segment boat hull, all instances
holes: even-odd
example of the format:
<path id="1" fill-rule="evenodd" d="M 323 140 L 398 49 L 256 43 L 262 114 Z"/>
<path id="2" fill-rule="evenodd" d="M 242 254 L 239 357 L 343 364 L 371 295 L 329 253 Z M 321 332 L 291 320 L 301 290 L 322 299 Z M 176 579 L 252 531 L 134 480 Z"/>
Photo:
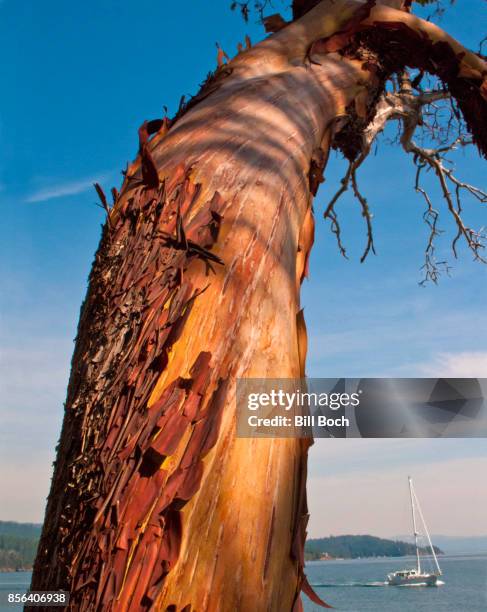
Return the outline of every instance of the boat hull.
<path id="1" fill-rule="evenodd" d="M 437 586 L 438 576 L 434 574 L 419 574 L 419 575 L 404 577 L 392 575 L 388 577 L 388 584 L 392 586 Z"/>

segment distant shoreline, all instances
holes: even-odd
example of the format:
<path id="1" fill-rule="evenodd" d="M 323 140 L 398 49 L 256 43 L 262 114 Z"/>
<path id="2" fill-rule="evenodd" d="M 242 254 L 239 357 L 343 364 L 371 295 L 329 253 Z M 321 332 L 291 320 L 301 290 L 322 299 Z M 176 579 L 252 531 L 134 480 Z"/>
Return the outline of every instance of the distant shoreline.
<path id="1" fill-rule="evenodd" d="M 404 555 L 399 557 L 371 557 L 349 558 L 344 558 L 314 559 L 310 559 L 306 560 L 306 563 L 332 562 L 343 561 L 351 562 L 366 561 L 382 561 L 394 559 L 409 558 L 414 559 L 414 555 Z M 457 553 L 443 553 L 442 558 L 445 559 L 454 559 L 460 557 L 487 557 L 487 549 L 486 551 Z M 0 574 L 4 574 L 27 573 L 32 572 L 33 568 L 31 566 L 19 569 L 7 568 L 0 568 Z"/>
<path id="2" fill-rule="evenodd" d="M 307 559 L 305 563 L 315 563 L 322 562 L 327 563 L 341 561 L 351 562 L 360 561 L 383 561 L 395 559 L 415 559 L 415 555 L 403 555 L 401 556 L 381 556 L 346 558 L 334 558 L 322 559 L 318 558 L 314 559 Z M 487 557 L 487 550 L 482 552 L 468 552 L 460 553 L 456 552 L 452 553 L 441 553 L 441 559 L 452 559 L 466 557 L 466 558 L 483 557 Z"/>
<path id="3" fill-rule="evenodd" d="M 350 535 L 343 535 L 307 539 L 305 547 L 305 561 L 312 561 L 321 560 L 327 561 L 338 560 L 396 558 L 406 557 L 415 553 L 414 545 L 406 539 L 410 536 L 394 536 L 388 539 L 367 535 Z M 13 521 L 0 521 L 0 572 L 6 573 L 28 572 L 32 571 L 42 525 L 35 523 L 20 523 Z M 438 555 L 458 555 L 462 556 L 481 555 L 487 554 L 487 536 L 449 536 L 433 534 L 432 539 L 435 545 L 435 550 Z M 422 549 L 422 553 L 428 553 L 427 549 Z"/>
<path id="4" fill-rule="evenodd" d="M 416 547 L 411 543 L 399 540 L 384 539 L 369 535 L 341 535 L 307 540 L 305 547 L 305 560 L 322 560 L 368 558 L 396 558 L 416 554 Z M 435 551 L 439 556 L 445 552 L 435 545 Z M 430 550 L 422 547 L 419 549 L 421 554 L 427 554 Z"/>

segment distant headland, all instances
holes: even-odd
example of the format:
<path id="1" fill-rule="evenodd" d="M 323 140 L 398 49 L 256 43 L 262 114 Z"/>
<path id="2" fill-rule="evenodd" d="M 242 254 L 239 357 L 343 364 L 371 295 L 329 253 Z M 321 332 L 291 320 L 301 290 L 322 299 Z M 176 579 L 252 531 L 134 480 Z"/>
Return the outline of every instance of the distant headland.
<path id="1" fill-rule="evenodd" d="M 367 535 L 341 535 L 307 540 L 305 548 L 305 559 L 309 561 L 321 559 L 325 560 L 340 559 L 351 559 L 373 557 L 397 557 L 415 555 L 414 544 L 403 541 L 399 535 L 397 539 L 385 539 Z M 20 523 L 12 521 L 0 521 L 0 572 L 21 571 L 27 571 L 32 569 L 42 526 L 36 523 Z M 487 536 L 481 537 L 459 537 L 433 536 L 433 541 L 438 541 L 446 550 L 447 554 L 487 552 Z M 445 554 L 441 548 L 435 546 L 435 554 Z M 427 549 L 420 550 L 427 554 Z"/>
<path id="2" fill-rule="evenodd" d="M 41 525 L 33 523 L 19 523 L 11 521 L 0 521 L 0 571 L 4 572 L 11 571 L 23 571 L 32 569 L 35 556 L 41 531 Z"/>
<path id="3" fill-rule="evenodd" d="M 403 541 L 399 541 L 384 539 L 368 535 L 343 535 L 341 536 L 332 536 L 324 538 L 312 539 L 307 540 L 305 547 L 305 557 L 307 561 L 321 559 L 325 560 L 338 559 L 349 559 L 379 557 L 397 557 L 415 555 L 415 549 L 414 545 Z M 442 550 L 435 546 L 434 547 L 436 554 L 444 554 Z M 429 550 L 421 548 L 420 552 L 427 554 Z"/>

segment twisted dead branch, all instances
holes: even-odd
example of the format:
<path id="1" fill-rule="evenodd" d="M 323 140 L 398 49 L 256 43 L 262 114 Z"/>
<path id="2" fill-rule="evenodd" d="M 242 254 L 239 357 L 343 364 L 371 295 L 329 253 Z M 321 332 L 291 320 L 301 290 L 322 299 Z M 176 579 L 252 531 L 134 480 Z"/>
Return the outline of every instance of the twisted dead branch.
<path id="1" fill-rule="evenodd" d="M 332 231 L 336 237 L 340 253 L 347 258 L 346 250 L 342 241 L 341 229 L 336 209 L 337 202 L 350 187 L 354 197 L 360 203 L 361 213 L 365 220 L 367 242 L 360 261 L 364 261 L 370 252 L 375 253 L 372 225 L 372 212 L 358 185 L 357 171 L 369 155 L 373 144 L 389 122 L 397 121 L 399 125 L 398 141 L 405 152 L 411 156 L 416 168 L 414 190 L 422 196 L 426 206 L 422 219 L 430 229 L 425 250 L 425 261 L 422 268 L 424 275 L 421 286 L 430 281 L 437 283 L 441 274 L 450 270 L 447 261 L 437 261 L 435 254 L 437 237 L 443 232 L 439 227 L 440 211 L 433 206 L 432 197 L 422 182 L 424 173 L 431 170 L 435 174 L 444 203 L 457 228 L 457 232 L 452 241 L 452 250 L 454 257 L 458 257 L 458 243 L 462 238 L 476 261 L 487 263 L 484 240 L 486 235 L 483 229 L 476 230 L 468 226 L 462 217 L 464 196 L 470 196 L 483 204 L 487 202 L 487 192 L 461 179 L 455 174 L 453 162 L 449 156 L 455 150 L 473 145 L 472 139 L 468 137 L 460 114 L 457 110 L 449 92 L 438 86 L 424 91 L 420 85 L 423 75 L 419 72 L 414 80 L 405 72 L 381 97 L 374 117 L 362 134 L 361 150 L 358 156 L 350 161 L 340 187 L 331 199 L 323 216 L 330 219 Z M 437 146 L 422 146 L 426 142 L 433 143 Z"/>

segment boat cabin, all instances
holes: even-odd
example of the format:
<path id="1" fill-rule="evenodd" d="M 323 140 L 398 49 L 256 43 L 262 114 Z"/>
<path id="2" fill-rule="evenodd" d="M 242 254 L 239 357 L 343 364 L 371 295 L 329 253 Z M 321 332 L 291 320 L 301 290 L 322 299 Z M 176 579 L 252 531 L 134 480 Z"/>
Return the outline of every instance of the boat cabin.
<path id="1" fill-rule="evenodd" d="M 399 571 L 394 573 L 396 576 L 405 578 L 411 576 L 417 576 L 418 574 L 417 570 L 415 569 L 410 569 L 412 570 Z"/>

